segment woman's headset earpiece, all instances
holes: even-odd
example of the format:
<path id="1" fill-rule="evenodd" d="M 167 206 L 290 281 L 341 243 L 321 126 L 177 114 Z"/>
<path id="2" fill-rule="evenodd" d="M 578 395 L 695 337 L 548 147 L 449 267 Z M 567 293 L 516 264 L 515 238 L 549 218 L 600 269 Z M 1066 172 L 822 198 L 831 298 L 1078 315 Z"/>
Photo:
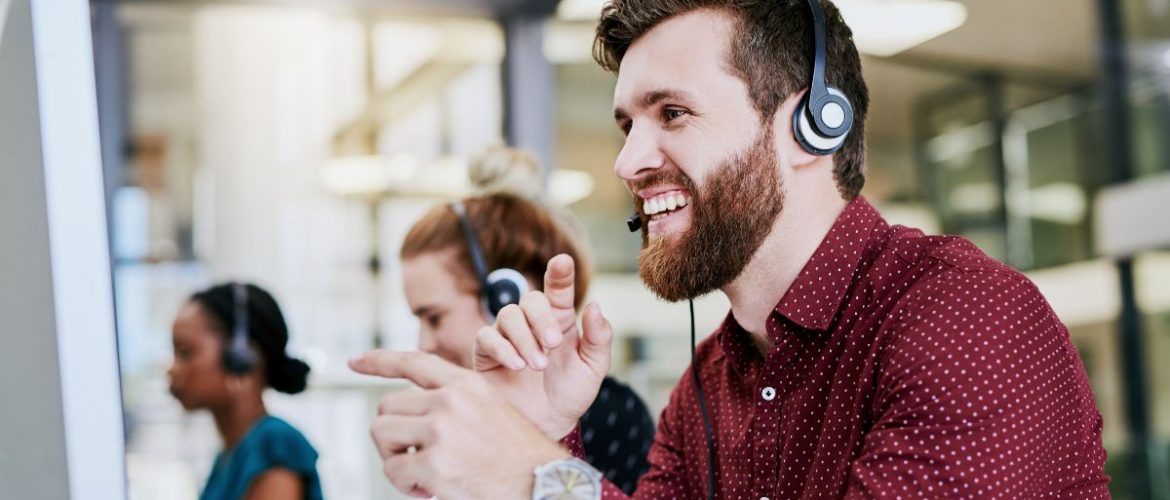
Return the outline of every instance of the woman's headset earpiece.
<path id="1" fill-rule="evenodd" d="M 487 272 L 486 264 L 473 227 L 467 217 L 465 208 L 462 202 L 455 202 L 450 205 L 452 210 L 457 216 L 469 249 L 474 271 L 481 291 L 480 295 L 485 315 L 489 322 L 494 322 L 498 314 L 505 306 L 518 303 L 522 295 L 528 291 L 528 283 L 526 278 L 516 270 L 508 268 L 502 268 Z"/>
<path id="2" fill-rule="evenodd" d="M 233 375 L 243 375 L 248 373 L 256 366 L 256 356 L 249 343 L 248 325 L 249 321 L 248 312 L 248 293 L 247 286 L 241 283 L 233 283 L 234 320 L 228 341 L 224 351 L 223 360 L 224 370 Z"/>

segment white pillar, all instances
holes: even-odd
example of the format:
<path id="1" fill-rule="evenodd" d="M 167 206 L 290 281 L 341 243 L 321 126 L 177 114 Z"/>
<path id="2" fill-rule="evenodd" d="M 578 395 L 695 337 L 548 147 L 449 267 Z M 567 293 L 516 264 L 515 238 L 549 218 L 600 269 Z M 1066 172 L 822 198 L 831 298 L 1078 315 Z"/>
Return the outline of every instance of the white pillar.
<path id="1" fill-rule="evenodd" d="M 294 346 L 324 346 L 327 352 L 352 354 L 371 345 L 351 332 L 369 330 L 369 307 L 354 309 L 368 293 L 368 276 L 364 265 L 367 233 L 365 216 L 360 207 L 347 204 L 325 192 L 319 174 L 329 156 L 332 134 L 337 130 L 344 99 L 353 99 L 341 93 L 337 58 L 349 56 L 335 46 L 336 22 L 326 13 L 308 8 L 237 6 L 201 7 L 193 24 L 195 59 L 198 153 L 203 202 L 196 217 L 197 253 L 215 280 L 241 279 L 254 281 L 274 292 L 288 316 Z"/>
<path id="2" fill-rule="evenodd" d="M 348 26 L 325 11 L 283 6 L 224 5 L 198 8 L 193 24 L 194 65 L 200 188 L 196 252 L 214 280 L 239 279 L 254 281 L 274 292 L 290 326 L 290 349 L 313 363 L 310 393 L 271 401 L 274 411 L 304 431 L 323 456 L 318 464 L 327 498 L 398 498 L 381 475 L 366 433 L 371 412 L 365 392 L 343 386 L 349 372 L 344 360 L 369 348 L 372 343 L 371 278 L 366 267 L 370 220 L 364 207 L 326 192 L 319 176 L 331 153 L 332 136 L 355 108 L 352 82 L 363 82 L 361 39 L 344 34 Z"/>

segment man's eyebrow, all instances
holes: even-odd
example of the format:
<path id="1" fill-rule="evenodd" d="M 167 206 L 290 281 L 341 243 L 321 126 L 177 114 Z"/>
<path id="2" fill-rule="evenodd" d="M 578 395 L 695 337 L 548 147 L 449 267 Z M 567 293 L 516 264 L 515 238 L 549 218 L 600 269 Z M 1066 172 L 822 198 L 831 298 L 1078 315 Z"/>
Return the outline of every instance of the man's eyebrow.
<path id="1" fill-rule="evenodd" d="M 692 95 L 688 92 L 678 89 L 662 88 L 648 91 L 642 94 L 640 98 L 637 102 L 638 107 L 643 108 L 651 107 L 665 100 L 675 100 L 689 102 L 693 100 Z M 628 118 L 628 113 L 621 107 L 614 108 L 614 117 L 615 121 L 621 121 Z"/>
<path id="2" fill-rule="evenodd" d="M 650 107 L 655 105 L 664 100 L 692 101 L 692 97 L 690 93 L 682 90 L 665 88 L 663 89 L 657 89 L 643 93 L 640 104 L 643 107 Z"/>

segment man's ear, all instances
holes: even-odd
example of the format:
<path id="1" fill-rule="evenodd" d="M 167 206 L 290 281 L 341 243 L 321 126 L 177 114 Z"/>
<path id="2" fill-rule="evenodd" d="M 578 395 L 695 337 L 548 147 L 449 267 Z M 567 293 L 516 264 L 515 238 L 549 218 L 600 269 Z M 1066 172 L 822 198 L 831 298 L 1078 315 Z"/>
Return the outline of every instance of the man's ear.
<path id="1" fill-rule="evenodd" d="M 782 155 L 781 164 L 791 166 L 795 171 L 813 164 L 822 157 L 808 152 L 797 142 L 793 130 L 793 116 L 801 100 L 807 92 L 807 87 L 791 95 L 782 102 L 773 117 L 772 121 L 774 146 L 778 154 Z"/>

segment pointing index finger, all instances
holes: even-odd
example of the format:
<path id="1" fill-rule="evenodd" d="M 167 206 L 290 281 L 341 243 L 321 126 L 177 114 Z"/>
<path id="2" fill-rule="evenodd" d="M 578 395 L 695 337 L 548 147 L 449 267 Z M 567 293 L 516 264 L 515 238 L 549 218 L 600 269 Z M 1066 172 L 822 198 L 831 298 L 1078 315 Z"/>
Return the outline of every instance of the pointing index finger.
<path id="1" fill-rule="evenodd" d="M 350 369 L 358 373 L 389 378 L 405 378 L 425 389 L 433 389 L 445 386 L 460 376 L 465 370 L 450 363 L 432 354 L 417 352 L 398 352 L 383 350 L 374 350 L 349 360 Z"/>

